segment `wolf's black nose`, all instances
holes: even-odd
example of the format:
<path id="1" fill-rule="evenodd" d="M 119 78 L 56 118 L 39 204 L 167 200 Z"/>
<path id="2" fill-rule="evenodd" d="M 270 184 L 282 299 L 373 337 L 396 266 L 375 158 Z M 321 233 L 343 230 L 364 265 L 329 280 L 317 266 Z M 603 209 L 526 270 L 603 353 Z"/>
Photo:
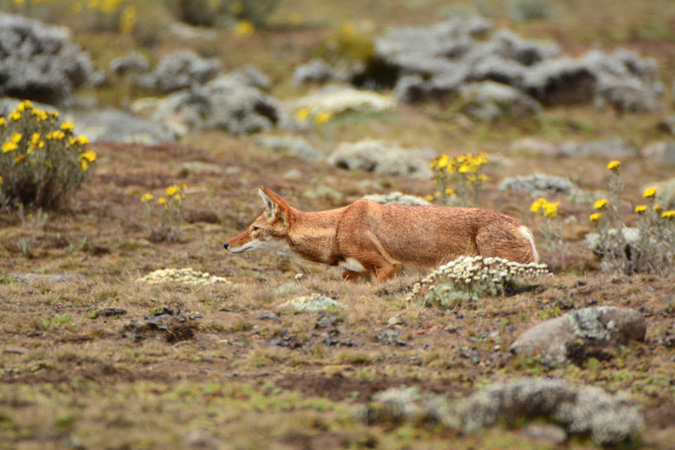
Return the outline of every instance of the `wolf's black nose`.
<path id="1" fill-rule="evenodd" d="M 224 246 L 225 249 L 228 249 L 229 245 L 228 243 L 225 243 Z"/>

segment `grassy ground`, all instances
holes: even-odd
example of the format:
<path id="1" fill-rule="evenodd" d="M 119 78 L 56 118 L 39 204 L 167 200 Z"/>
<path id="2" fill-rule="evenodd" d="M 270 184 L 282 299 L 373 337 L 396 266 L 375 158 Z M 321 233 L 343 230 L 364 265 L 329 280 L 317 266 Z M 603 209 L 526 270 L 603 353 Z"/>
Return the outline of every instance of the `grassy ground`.
<path id="1" fill-rule="evenodd" d="M 229 255 L 221 244 L 247 227 L 263 208 L 256 189 L 264 183 L 302 210 L 319 210 L 346 204 L 378 189 L 426 195 L 436 190 L 431 180 L 377 176 L 279 156 L 256 146 L 250 137 L 233 137 L 217 131 L 192 131 L 180 145 L 147 146 L 114 144 L 92 145 L 99 156 L 95 170 L 67 210 L 47 217 L 0 215 L 0 448 L 234 448 L 555 448 L 555 444 L 534 440 L 505 425 L 466 437 L 440 428 L 367 426 L 354 419 L 354 411 L 380 389 L 405 385 L 457 399 L 493 382 L 528 375 L 552 376 L 626 392 L 643 408 L 646 424 L 639 447 L 667 449 L 675 443 L 675 364 L 673 358 L 675 277 L 613 276 L 600 273 L 598 261 L 583 243 L 593 205 L 572 203 L 564 196 L 549 196 L 558 201 L 568 249 L 564 266 L 532 292 L 508 297 L 485 298 L 452 311 L 405 303 L 405 293 L 419 277 L 409 274 L 383 285 L 342 283 L 337 271 L 280 253 Z M 542 248 L 538 221 L 529 211 L 530 197 L 496 189 L 502 178 L 539 172 L 570 177 L 585 190 L 607 189 L 607 161 L 524 157 L 508 151 L 511 141 L 528 135 L 552 141 L 621 138 L 639 147 L 668 136 L 656 126 L 669 111 L 625 115 L 583 107 L 554 107 L 535 120 L 501 122 L 495 125 L 467 124 L 444 105 L 427 104 L 380 115 L 353 114 L 340 117 L 304 137 L 326 153 L 341 141 L 368 137 L 394 140 L 405 146 L 430 146 L 449 155 L 485 150 L 492 156 L 482 205 L 504 211 L 533 228 L 545 263 L 554 257 Z M 286 0 L 272 18 L 271 27 L 241 41 L 220 30 L 216 41 L 192 44 L 168 36 L 147 52 L 155 57 L 178 47 L 208 48 L 231 68 L 253 61 L 276 80 L 272 95 L 286 99 L 303 91 L 288 82 L 293 65 L 305 61 L 341 21 L 371 20 L 377 29 L 392 25 L 434 22 L 454 7 L 441 1 L 369 2 L 325 2 Z M 498 23 L 530 37 L 553 38 L 568 52 L 579 54 L 595 43 L 625 46 L 657 59 L 667 86 L 675 74 L 675 5 L 667 1 L 639 2 L 556 2 L 550 19 L 516 25 L 505 15 L 505 2 L 488 2 Z M 644 312 L 648 326 L 646 340 L 617 350 L 609 360 L 590 359 L 581 365 L 553 369 L 508 355 L 508 345 L 521 333 L 545 319 L 591 305 L 630 307 Z M 184 223 L 179 243 L 151 243 L 139 196 L 147 192 L 158 194 L 175 182 L 188 184 Z M 645 184 L 673 177 L 673 168 L 635 158 L 622 161 L 627 200 L 623 208 L 629 224 L 636 221 L 632 211 Z M 135 281 L 149 271 L 167 267 L 189 267 L 228 278 L 233 284 L 196 287 L 174 284 L 152 286 Z M 131 38 L 82 31 L 75 35 L 101 64 L 138 46 Z M 349 306 L 326 314 L 290 312 L 278 306 L 290 298 L 320 292 Z M 56 284 L 15 282 L 11 273 L 80 274 L 85 278 Z M 115 86 L 83 94 L 122 105 L 142 92 L 119 93 Z M 333 187 L 345 196 L 340 200 L 307 197 L 304 193 L 317 185 Z M 164 312 L 165 331 L 149 326 L 146 319 Z M 585 435 L 564 444 L 569 448 L 593 448 Z M 288 16 L 300 11 L 306 27 L 287 27 Z M 290 181 L 283 177 L 291 168 L 301 171 L 303 179 Z"/>

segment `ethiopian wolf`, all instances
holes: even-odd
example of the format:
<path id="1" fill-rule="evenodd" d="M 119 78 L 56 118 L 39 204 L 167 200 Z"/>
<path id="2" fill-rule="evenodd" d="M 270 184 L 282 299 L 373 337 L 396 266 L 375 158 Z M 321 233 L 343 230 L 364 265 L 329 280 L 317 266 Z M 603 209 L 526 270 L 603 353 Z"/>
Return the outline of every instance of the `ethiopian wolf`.
<path id="1" fill-rule="evenodd" d="M 267 249 L 289 249 L 306 259 L 342 268 L 342 279 L 354 281 L 363 278 L 375 277 L 379 283 L 392 279 L 404 268 L 429 270 L 464 255 L 502 258 L 520 263 L 539 262 L 532 234 L 528 228 L 511 217 L 490 209 L 466 207 L 385 205 L 362 199 L 342 208 L 316 212 L 303 212 L 288 205 L 282 198 L 266 187 L 260 187 L 259 192 L 266 209 L 247 230 L 225 243 L 224 247 L 233 253 Z"/>

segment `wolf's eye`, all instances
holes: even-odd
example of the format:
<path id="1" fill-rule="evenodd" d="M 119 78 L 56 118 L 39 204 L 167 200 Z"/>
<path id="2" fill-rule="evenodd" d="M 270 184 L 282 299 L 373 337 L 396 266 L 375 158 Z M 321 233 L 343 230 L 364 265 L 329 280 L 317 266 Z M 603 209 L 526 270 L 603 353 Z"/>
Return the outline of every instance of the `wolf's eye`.
<path id="1" fill-rule="evenodd" d="M 253 226 L 252 229 L 252 231 L 256 231 L 260 228 L 257 226 Z"/>

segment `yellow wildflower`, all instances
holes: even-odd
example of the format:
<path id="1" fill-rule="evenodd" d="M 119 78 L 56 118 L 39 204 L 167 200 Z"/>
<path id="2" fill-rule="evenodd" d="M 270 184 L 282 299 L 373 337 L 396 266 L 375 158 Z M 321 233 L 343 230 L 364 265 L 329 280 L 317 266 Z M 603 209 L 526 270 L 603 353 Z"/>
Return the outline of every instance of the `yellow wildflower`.
<path id="1" fill-rule="evenodd" d="M 181 190 L 185 191 L 186 189 L 187 191 L 188 186 L 184 183 L 183 182 L 180 186 Z"/>
<path id="2" fill-rule="evenodd" d="M 31 115 L 36 116 L 38 122 L 42 120 L 46 120 L 48 118 L 48 114 L 44 111 L 40 109 L 34 109 L 31 111 Z"/>
<path id="3" fill-rule="evenodd" d="M 607 201 L 606 199 L 600 199 L 596 201 L 595 202 L 593 208 L 596 210 L 601 210 L 606 207 L 608 202 Z"/>
<path id="4" fill-rule="evenodd" d="M 162 197 L 158 199 L 158 203 L 161 205 L 165 205 L 167 203 L 167 199 L 163 197 Z"/>
<path id="5" fill-rule="evenodd" d="M 607 169 L 610 170 L 618 170 L 618 169 L 620 166 L 620 161 L 619 161 L 613 160 L 615 161 L 611 161 L 607 166 Z"/>
<path id="6" fill-rule="evenodd" d="M 234 29 L 234 34 L 239 37 L 242 37 L 251 35 L 255 32 L 255 28 L 254 24 L 247 20 L 240 20 L 236 25 Z"/>
<path id="7" fill-rule="evenodd" d="M 18 146 L 15 142 L 7 141 L 2 144 L 1 148 L 4 154 L 15 150 L 19 147 Z"/>
<path id="8" fill-rule="evenodd" d="M 449 159 L 447 155 L 443 154 L 435 160 L 434 159 L 434 164 L 436 164 L 432 167 L 437 167 L 441 169 L 445 168 L 448 164 L 448 159 Z"/>
<path id="9" fill-rule="evenodd" d="M 135 5 L 127 5 L 123 10 L 120 15 L 119 21 L 120 23 L 120 32 L 123 34 L 129 35 L 133 33 L 138 19 L 137 14 L 137 9 Z"/>
<path id="10" fill-rule="evenodd" d="M 83 159 L 82 159 L 81 164 L 81 168 L 84 172 L 85 171 L 88 169 L 88 164 L 87 160 Z"/>
<path id="11" fill-rule="evenodd" d="M 20 154 L 14 158 L 14 162 L 17 163 L 24 159 L 26 155 L 22 154 Z"/>
<path id="12" fill-rule="evenodd" d="M 0 127 L 5 125 L 6 123 L 6 121 L 4 117 L 0 117 Z"/>
<path id="13" fill-rule="evenodd" d="M 557 210 L 560 203 L 561 202 L 556 202 L 554 203 L 547 203 L 545 208 L 544 215 L 544 216 L 548 218 L 552 218 L 557 216 Z"/>
<path id="14" fill-rule="evenodd" d="M 351 23 L 346 22 L 340 25 L 340 32 L 345 35 L 352 35 L 356 31 L 356 27 Z"/>
<path id="15" fill-rule="evenodd" d="M 64 122 L 61 126 L 60 128 L 65 131 L 70 131 L 71 133 L 74 129 L 74 127 L 73 123 L 69 122 Z"/>
<path id="16" fill-rule="evenodd" d="M 10 138 L 11 142 L 17 143 L 17 145 L 20 141 L 22 137 L 22 134 L 17 132 L 14 132 L 11 136 Z"/>
<path id="17" fill-rule="evenodd" d="M 430 202 L 434 200 L 436 198 L 432 195 L 427 195 L 423 198 L 427 201 Z"/>
<path id="18" fill-rule="evenodd" d="M 149 193 L 147 193 L 141 197 L 141 201 L 144 203 L 147 203 L 152 201 L 154 197 Z"/>
<path id="19" fill-rule="evenodd" d="M 300 122 L 304 122 L 308 117 L 310 113 L 309 109 L 305 107 L 302 108 L 297 111 L 296 116 L 296 117 Z"/>
<path id="20" fill-rule="evenodd" d="M 531 212 L 539 212 L 539 210 L 545 208 L 545 207 L 547 203 L 546 199 L 542 197 L 534 201 L 531 206 L 530 209 Z"/>
<path id="21" fill-rule="evenodd" d="M 17 106 L 17 110 L 22 112 L 26 110 L 27 109 L 32 109 L 33 107 L 32 102 L 31 104 L 30 100 L 24 100 Z"/>
<path id="22" fill-rule="evenodd" d="M 80 159 L 81 158 L 88 161 L 90 163 L 95 161 L 97 156 L 97 155 L 94 151 L 90 150 L 88 150 L 80 155 Z"/>
<path id="23" fill-rule="evenodd" d="M 656 204 L 653 206 L 653 210 L 657 212 L 661 211 L 663 209 L 660 205 Z"/>
<path id="24" fill-rule="evenodd" d="M 590 221 L 595 222 L 599 221 L 602 217 L 602 214 L 600 213 L 594 213 L 589 216 Z"/>
<path id="25" fill-rule="evenodd" d="M 450 195 L 454 194 L 454 190 L 450 188 L 446 188 L 445 190 L 445 194 Z"/>
<path id="26" fill-rule="evenodd" d="M 178 193 L 179 194 L 175 194 L 173 198 L 175 199 L 173 200 L 179 201 L 184 197 L 180 196 L 182 195 Z"/>
<path id="27" fill-rule="evenodd" d="M 54 130 L 46 135 L 46 139 L 59 140 L 65 138 L 65 134 L 63 131 L 59 130 Z"/>
<path id="28" fill-rule="evenodd" d="M 18 121 L 21 117 L 21 112 L 17 110 L 15 110 L 7 117 L 11 120 Z"/>
<path id="29" fill-rule="evenodd" d="M 635 207 L 635 212 L 639 214 L 646 212 L 647 208 L 647 206 L 645 205 L 639 205 Z"/>
<path id="30" fill-rule="evenodd" d="M 332 117 L 332 113 L 328 112 L 322 112 L 318 114 L 317 114 L 314 119 L 315 124 L 320 125 L 321 125 L 329 121 Z"/>
<path id="31" fill-rule="evenodd" d="M 655 196 L 657 192 L 657 189 L 655 188 L 652 187 L 648 188 L 644 191 L 643 196 L 645 198 L 651 198 Z"/>
<path id="32" fill-rule="evenodd" d="M 669 210 L 662 213 L 662 218 L 669 219 L 675 218 L 675 210 Z"/>
<path id="33" fill-rule="evenodd" d="M 170 185 L 166 190 L 166 193 L 168 197 L 170 197 L 177 193 L 179 189 L 178 190 L 178 186 L 174 185 Z"/>

